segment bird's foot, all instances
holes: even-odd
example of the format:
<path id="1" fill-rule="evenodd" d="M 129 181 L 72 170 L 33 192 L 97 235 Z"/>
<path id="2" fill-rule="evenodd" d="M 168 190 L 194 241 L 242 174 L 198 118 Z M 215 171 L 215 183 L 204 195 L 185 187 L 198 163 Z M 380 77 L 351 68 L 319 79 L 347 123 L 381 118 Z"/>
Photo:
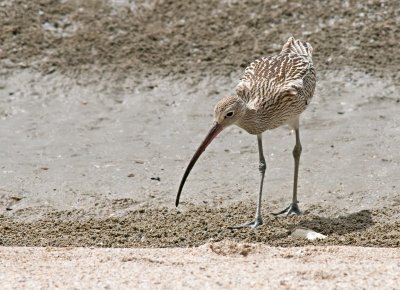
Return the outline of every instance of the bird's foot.
<path id="1" fill-rule="evenodd" d="M 277 213 L 271 213 L 276 216 L 279 215 L 286 213 L 287 213 L 288 216 L 295 215 L 301 215 L 301 212 L 299 208 L 297 203 L 293 203 L 288 206 L 288 207 L 281 211 Z"/>
<path id="2" fill-rule="evenodd" d="M 259 226 L 263 224 L 262 218 L 260 217 L 259 217 L 254 220 L 246 223 L 234 226 L 228 227 L 230 229 L 250 228 L 254 229 Z"/>

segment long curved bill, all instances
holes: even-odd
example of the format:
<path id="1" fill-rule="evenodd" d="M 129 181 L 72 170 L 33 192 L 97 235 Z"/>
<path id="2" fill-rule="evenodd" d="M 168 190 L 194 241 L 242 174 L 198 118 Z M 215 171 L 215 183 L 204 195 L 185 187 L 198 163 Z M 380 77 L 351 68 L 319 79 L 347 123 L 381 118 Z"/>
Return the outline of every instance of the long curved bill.
<path id="1" fill-rule="evenodd" d="M 181 193 L 186 180 L 193 167 L 200 156 L 211 142 L 223 129 L 222 125 L 215 122 L 213 126 L 210 130 L 206 137 L 201 144 L 195 153 L 190 161 L 188 166 L 183 176 L 181 181 L 176 199 L 175 205 L 178 206 Z"/>

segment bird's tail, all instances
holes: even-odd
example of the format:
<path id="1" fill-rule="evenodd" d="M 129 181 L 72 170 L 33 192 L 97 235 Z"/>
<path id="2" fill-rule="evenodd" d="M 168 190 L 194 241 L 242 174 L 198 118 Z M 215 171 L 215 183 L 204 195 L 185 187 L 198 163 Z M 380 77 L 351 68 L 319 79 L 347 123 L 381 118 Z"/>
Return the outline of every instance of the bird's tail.
<path id="1" fill-rule="evenodd" d="M 284 45 L 282 49 L 281 53 L 290 53 L 307 56 L 310 60 L 312 59 L 312 55 L 313 49 L 310 43 L 306 42 L 303 42 L 297 39 L 297 41 L 292 35 Z"/>

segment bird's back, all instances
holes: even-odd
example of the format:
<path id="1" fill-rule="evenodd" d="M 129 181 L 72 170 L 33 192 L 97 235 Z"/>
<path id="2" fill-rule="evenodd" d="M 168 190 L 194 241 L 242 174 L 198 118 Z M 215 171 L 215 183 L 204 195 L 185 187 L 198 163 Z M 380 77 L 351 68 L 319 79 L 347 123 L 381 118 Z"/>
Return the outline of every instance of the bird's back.
<path id="1" fill-rule="evenodd" d="M 256 60 L 247 67 L 236 89 L 237 95 L 241 98 L 252 108 L 260 113 L 260 117 L 265 117 L 265 129 L 272 129 L 281 125 L 304 111 L 309 103 L 314 93 L 316 81 L 316 76 L 312 60 L 312 48 L 310 44 L 302 42 L 291 37 L 283 47 L 281 53 L 277 55 Z"/>

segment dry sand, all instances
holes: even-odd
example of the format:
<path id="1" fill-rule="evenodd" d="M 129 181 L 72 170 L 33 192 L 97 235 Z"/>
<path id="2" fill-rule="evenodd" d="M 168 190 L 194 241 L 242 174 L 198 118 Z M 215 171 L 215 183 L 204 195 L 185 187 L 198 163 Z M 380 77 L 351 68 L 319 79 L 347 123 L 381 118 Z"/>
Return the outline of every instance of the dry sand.
<path id="1" fill-rule="evenodd" d="M 73 289 L 250 289 L 398 289 L 400 281 L 398 273 L 400 266 L 400 251 L 396 249 L 381 248 L 331 247 L 301 247 L 288 249 L 257 244 L 245 244 L 226 241 L 218 243 L 208 243 L 198 248 L 146 249 L 50 248 L 32 248 L 6 247 L 0 248 L 1 259 L 0 270 L 2 289 L 53 289 L 58 288 Z"/>
<path id="2" fill-rule="evenodd" d="M 91 1 L 4 0 L 0 5 L 0 196 L 0 288 L 149 288 L 168 288 L 172 286 L 212 288 L 396 288 L 398 283 L 400 234 L 400 123 L 399 66 L 400 7 L 397 1 L 368 0 L 358 4 L 347 1 L 217 1 Z M 179 209 L 173 208 L 176 191 L 185 166 L 207 131 L 212 119 L 212 107 L 220 97 L 232 93 L 245 66 L 258 57 L 278 52 L 282 44 L 291 34 L 313 43 L 318 80 L 316 95 L 301 120 L 303 152 L 300 168 L 299 199 L 304 216 L 275 218 L 270 213 L 287 206 L 291 196 L 293 162 L 291 154 L 295 139 L 285 127 L 263 134 L 267 168 L 263 205 L 264 225 L 256 230 L 228 230 L 229 226 L 248 221 L 254 214 L 258 183 L 256 138 L 237 128 L 230 128 L 218 137 L 198 162 L 186 184 Z M 328 236 L 325 240 L 310 241 L 289 237 L 295 228 L 308 228 Z"/>

